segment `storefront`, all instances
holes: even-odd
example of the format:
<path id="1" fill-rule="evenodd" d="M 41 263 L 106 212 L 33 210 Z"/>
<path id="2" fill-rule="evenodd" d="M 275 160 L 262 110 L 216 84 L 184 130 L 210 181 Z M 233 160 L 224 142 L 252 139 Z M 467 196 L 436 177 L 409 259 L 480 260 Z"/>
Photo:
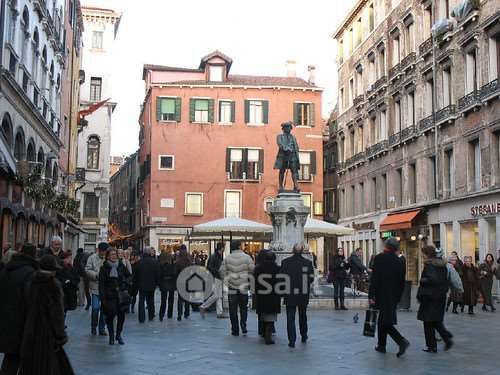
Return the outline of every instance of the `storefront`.
<path id="1" fill-rule="evenodd" d="M 347 236 L 340 236 L 338 239 L 338 247 L 343 248 L 347 259 L 355 249 L 360 248 L 362 251 L 362 261 L 367 267 L 371 256 L 381 251 L 382 242 L 381 242 L 377 228 L 381 218 L 378 216 L 372 216 L 363 220 L 356 221 L 349 223 L 341 223 L 341 224 L 352 228 L 356 231 L 353 235 Z"/>

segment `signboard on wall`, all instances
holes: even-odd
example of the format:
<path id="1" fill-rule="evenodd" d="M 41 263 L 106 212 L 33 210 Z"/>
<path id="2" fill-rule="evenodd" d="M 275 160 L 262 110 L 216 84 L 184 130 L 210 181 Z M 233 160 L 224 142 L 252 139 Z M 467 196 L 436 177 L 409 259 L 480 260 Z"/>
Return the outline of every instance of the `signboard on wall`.
<path id="1" fill-rule="evenodd" d="M 393 231 L 383 231 L 385 232 L 381 232 L 381 238 L 383 239 L 387 239 L 391 237 L 395 237 L 396 235 L 397 234 Z"/>
<path id="2" fill-rule="evenodd" d="M 471 207 L 471 214 L 473 217 L 495 215 L 500 214 L 500 203 L 496 203 L 492 204 L 476 205 Z"/>

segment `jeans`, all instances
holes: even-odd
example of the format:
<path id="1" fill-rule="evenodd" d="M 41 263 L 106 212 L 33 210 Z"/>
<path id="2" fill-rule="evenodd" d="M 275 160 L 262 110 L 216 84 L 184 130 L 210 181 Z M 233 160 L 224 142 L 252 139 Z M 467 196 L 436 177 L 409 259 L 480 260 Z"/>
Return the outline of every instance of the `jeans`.
<path id="1" fill-rule="evenodd" d="M 124 323 L 125 319 L 125 313 L 119 309 L 118 309 L 115 315 L 107 316 L 106 317 L 106 323 L 108 328 L 109 336 L 112 337 L 114 336 L 114 320 L 115 316 L 117 317 L 116 337 L 120 337 L 123 330 Z"/>
<path id="2" fill-rule="evenodd" d="M 308 335 L 307 314 L 307 305 L 300 306 L 286 306 L 287 320 L 287 329 L 288 339 L 290 343 L 295 343 L 296 339 L 296 327 L 295 320 L 296 312 L 298 309 L 299 325 L 299 330 L 300 334 L 303 339 L 307 339 Z"/>
<path id="3" fill-rule="evenodd" d="M 99 332 L 104 332 L 105 330 L 105 318 L 104 314 L 102 310 L 101 301 L 99 295 L 95 294 L 92 294 L 91 299 L 91 327 L 94 331 L 98 325 L 99 329 Z"/>
<path id="4" fill-rule="evenodd" d="M 215 278 L 214 281 L 214 290 L 212 294 L 200 307 L 203 309 L 209 308 L 215 301 L 216 305 L 216 311 L 219 316 L 223 314 L 223 285 L 222 280 Z"/>
<path id="5" fill-rule="evenodd" d="M 429 349 L 437 349 L 437 344 L 435 334 L 435 330 L 439 333 L 445 343 L 449 342 L 452 336 L 450 332 L 444 327 L 443 322 L 423 322 L 424 328 L 425 337 L 426 345 Z"/>
<path id="6" fill-rule="evenodd" d="M 344 298 L 345 279 L 336 279 L 333 284 L 334 284 L 334 298 L 344 300 L 345 296 Z"/>
<path id="7" fill-rule="evenodd" d="M 148 314 L 148 319 L 153 320 L 155 313 L 154 295 L 154 291 L 144 291 L 140 290 L 139 293 L 139 304 L 138 308 L 139 312 L 138 317 L 140 323 L 143 323 L 145 320 L 145 303 L 147 304 Z"/>
<path id="8" fill-rule="evenodd" d="M 239 326 L 244 334 L 247 330 L 248 299 L 248 295 L 245 291 L 245 294 L 238 290 L 230 289 L 228 297 L 229 299 L 229 311 L 231 326 L 232 333 L 239 334 Z M 240 318 L 240 322 L 238 319 L 238 308 L 239 306 Z"/>
<path id="9" fill-rule="evenodd" d="M 165 311 L 167 310 L 167 316 L 168 318 L 172 318 L 173 313 L 174 297 L 175 291 L 173 290 L 167 290 L 163 291 L 162 289 L 161 294 L 161 302 L 159 315 L 160 319 L 163 319 L 165 315 Z M 168 301 L 168 310 L 167 307 L 167 299 Z"/>
<path id="10" fill-rule="evenodd" d="M 183 313 L 185 318 L 188 318 L 190 314 L 190 303 L 182 298 L 180 294 L 178 292 L 177 307 L 177 312 L 178 318 L 182 318 Z"/>
<path id="11" fill-rule="evenodd" d="M 12 354 L 6 353 L 4 356 L 2 364 L 0 370 L 0 374 L 5 375 L 17 375 L 20 364 L 20 356 L 17 354 Z"/>

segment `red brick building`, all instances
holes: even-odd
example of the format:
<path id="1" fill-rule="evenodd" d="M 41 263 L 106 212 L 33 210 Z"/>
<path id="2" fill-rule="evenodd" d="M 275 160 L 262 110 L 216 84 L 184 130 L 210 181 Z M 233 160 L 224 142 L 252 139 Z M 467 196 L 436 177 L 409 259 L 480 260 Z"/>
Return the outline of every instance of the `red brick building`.
<path id="1" fill-rule="evenodd" d="M 321 218 L 323 201 L 321 89 L 315 86 L 313 80 L 306 81 L 295 76 L 290 69 L 286 77 L 235 75 L 230 74 L 232 59 L 217 51 L 203 58 L 197 69 L 149 65 L 145 65 L 143 72 L 146 94 L 140 118 L 139 161 L 140 166 L 139 191 L 144 242 L 161 249 L 169 244 L 185 241 L 186 234 L 193 225 L 226 216 L 236 216 L 261 222 L 270 222 L 265 207 L 277 193 L 278 173 L 273 167 L 277 151 L 276 136 L 281 133 L 281 123 L 292 120 L 296 126 L 293 131 L 301 150 L 300 187 L 306 203 L 314 214 Z M 209 248 L 209 243 L 190 243 L 191 247 Z M 315 249 L 320 247 L 315 241 L 311 246 Z"/>

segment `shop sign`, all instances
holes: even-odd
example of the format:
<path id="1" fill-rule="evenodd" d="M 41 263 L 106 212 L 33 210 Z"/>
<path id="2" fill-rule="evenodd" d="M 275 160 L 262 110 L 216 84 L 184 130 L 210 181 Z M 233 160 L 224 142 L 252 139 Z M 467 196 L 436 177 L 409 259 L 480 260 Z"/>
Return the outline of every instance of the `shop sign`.
<path id="1" fill-rule="evenodd" d="M 392 231 L 383 231 L 385 232 L 381 232 L 381 238 L 383 239 L 387 239 L 391 237 L 395 237 L 396 235 L 396 233 Z"/>
<path id="2" fill-rule="evenodd" d="M 374 222 L 357 223 L 353 222 L 352 223 L 352 228 L 356 230 L 374 230 Z"/>
<path id="3" fill-rule="evenodd" d="M 500 203 L 496 203 L 494 204 L 490 204 L 478 205 L 471 207 L 471 215 L 475 217 L 478 216 L 484 216 L 500 214 Z"/>

